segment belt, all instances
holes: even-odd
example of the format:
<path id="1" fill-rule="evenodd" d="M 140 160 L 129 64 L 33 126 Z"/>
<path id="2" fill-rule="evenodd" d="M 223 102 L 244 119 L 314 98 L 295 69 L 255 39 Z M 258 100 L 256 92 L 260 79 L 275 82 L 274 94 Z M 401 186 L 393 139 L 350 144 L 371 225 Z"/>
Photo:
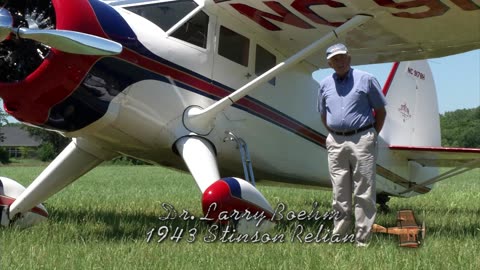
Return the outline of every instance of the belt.
<path id="1" fill-rule="evenodd" d="M 355 130 L 341 132 L 337 131 L 330 130 L 330 132 L 337 135 L 348 136 L 353 135 L 358 133 L 369 129 L 375 126 L 373 125 L 375 124 L 370 124 Z"/>

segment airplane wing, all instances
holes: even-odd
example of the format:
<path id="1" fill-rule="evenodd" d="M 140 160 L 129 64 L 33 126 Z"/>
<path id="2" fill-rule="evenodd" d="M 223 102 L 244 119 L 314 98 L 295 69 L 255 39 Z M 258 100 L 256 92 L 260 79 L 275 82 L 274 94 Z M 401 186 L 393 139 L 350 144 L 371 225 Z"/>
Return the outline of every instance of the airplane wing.
<path id="1" fill-rule="evenodd" d="M 397 214 L 397 225 L 399 228 L 406 229 L 411 229 L 413 230 L 418 229 L 418 225 L 416 222 L 413 211 L 411 210 L 400 210 Z M 404 234 L 399 234 L 399 245 L 402 247 L 418 247 L 419 243 L 417 237 L 418 239 L 418 237 L 417 233 L 408 233 Z"/>
<path id="2" fill-rule="evenodd" d="M 460 148 L 438 147 L 427 147 L 405 146 L 389 146 L 390 150 L 396 155 L 400 155 L 409 161 L 417 163 L 425 167 L 449 167 L 450 169 L 418 185 L 414 185 L 401 193 L 407 193 L 416 188 L 422 187 L 426 187 L 432 184 L 463 173 L 476 168 L 480 168 L 480 149 L 474 148 Z"/>
<path id="3" fill-rule="evenodd" d="M 390 146 L 389 148 L 396 154 L 402 156 L 410 161 L 414 161 L 425 167 L 469 167 L 476 168 L 480 167 L 480 149 L 470 148 L 460 148 L 438 147 L 423 147 L 401 146 Z"/>
<path id="4" fill-rule="evenodd" d="M 272 1 L 260 0 L 205 0 L 205 7 L 215 13 L 224 20 L 246 27 L 260 39 L 270 44 L 285 56 L 289 56 L 307 46 L 359 14 L 369 14 L 375 18 L 351 31 L 338 41 L 345 42 L 353 56 L 352 65 L 434 58 L 459 53 L 480 48 L 480 32 L 477 25 L 480 20 L 480 3 L 469 0 L 417 0 L 405 1 L 387 0 L 329 0 L 325 1 L 279 0 Z M 325 48 L 321 48 L 314 54 L 308 57 L 306 61 L 318 68 L 327 66 L 325 58 Z"/>
<path id="5" fill-rule="evenodd" d="M 229 22 L 246 28 L 258 38 L 271 45 L 286 57 L 299 51 L 359 14 L 369 14 L 375 18 L 344 36 L 339 38 L 339 42 L 345 43 L 353 56 L 352 65 L 402 61 L 417 59 L 435 58 L 468 51 L 480 48 L 480 32 L 477 25 L 480 20 L 480 5 L 471 0 L 413 0 L 399 3 L 395 0 L 336 0 L 316 1 L 292 0 L 191 0 L 203 6 L 210 14 L 214 14 L 225 22 Z M 147 5 L 170 1 L 172 0 L 103 0 L 108 4 L 121 7 L 135 5 Z M 322 48 L 305 60 L 317 68 L 327 67 L 324 53 L 326 48 Z"/>

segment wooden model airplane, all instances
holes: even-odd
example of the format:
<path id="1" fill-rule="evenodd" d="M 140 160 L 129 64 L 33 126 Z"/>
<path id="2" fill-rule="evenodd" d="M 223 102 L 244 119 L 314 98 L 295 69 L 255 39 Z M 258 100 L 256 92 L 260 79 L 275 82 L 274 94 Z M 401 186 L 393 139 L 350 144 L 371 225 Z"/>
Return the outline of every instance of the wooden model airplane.
<path id="1" fill-rule="evenodd" d="M 381 226 L 375 223 L 372 228 L 372 232 L 398 235 L 400 243 L 399 246 L 404 247 L 408 247 L 415 248 L 420 245 L 419 235 L 421 232 L 421 240 L 425 239 L 426 230 L 424 221 L 421 226 L 418 226 L 412 210 L 399 210 L 397 216 L 397 227 L 392 227 L 388 228 Z"/>

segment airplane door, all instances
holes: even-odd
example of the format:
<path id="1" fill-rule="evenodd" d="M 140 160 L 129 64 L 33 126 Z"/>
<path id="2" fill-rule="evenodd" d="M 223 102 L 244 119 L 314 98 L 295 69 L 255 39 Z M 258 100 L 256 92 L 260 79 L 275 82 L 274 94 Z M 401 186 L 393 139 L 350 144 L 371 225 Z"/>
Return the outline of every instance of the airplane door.
<path id="1" fill-rule="evenodd" d="M 235 90 L 254 79 L 254 73 L 250 68 L 252 60 L 252 41 L 245 35 L 228 27 L 218 24 L 216 28 L 216 35 L 217 39 L 214 57 L 213 80 L 218 83 L 225 85 Z"/>

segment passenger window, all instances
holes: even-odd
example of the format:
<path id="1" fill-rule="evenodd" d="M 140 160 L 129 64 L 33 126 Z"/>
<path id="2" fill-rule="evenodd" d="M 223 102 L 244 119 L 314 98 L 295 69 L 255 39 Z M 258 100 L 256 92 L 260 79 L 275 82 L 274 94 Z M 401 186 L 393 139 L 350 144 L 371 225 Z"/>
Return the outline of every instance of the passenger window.
<path id="1" fill-rule="evenodd" d="M 221 26 L 220 31 L 218 54 L 224 57 L 241 65 L 248 67 L 249 50 L 249 46 L 250 42 L 249 39 L 225 27 Z"/>
<path id="2" fill-rule="evenodd" d="M 276 59 L 275 55 L 274 55 L 259 45 L 257 45 L 256 48 L 256 55 L 255 70 L 255 74 L 258 76 L 262 74 L 270 69 L 276 65 Z M 268 82 L 275 86 L 275 77 Z"/>
<path id="3" fill-rule="evenodd" d="M 126 7 L 124 8 L 143 17 L 149 20 L 159 26 L 162 30 L 166 31 L 178 22 L 198 6 L 194 1 L 190 0 L 181 0 L 177 1 L 163 3 L 159 3 L 147 5 Z"/>
<path id="4" fill-rule="evenodd" d="M 209 18 L 207 14 L 201 11 L 193 17 L 174 32 L 172 35 L 174 37 L 195 45 L 206 49 L 207 44 L 207 40 L 208 26 Z"/>

